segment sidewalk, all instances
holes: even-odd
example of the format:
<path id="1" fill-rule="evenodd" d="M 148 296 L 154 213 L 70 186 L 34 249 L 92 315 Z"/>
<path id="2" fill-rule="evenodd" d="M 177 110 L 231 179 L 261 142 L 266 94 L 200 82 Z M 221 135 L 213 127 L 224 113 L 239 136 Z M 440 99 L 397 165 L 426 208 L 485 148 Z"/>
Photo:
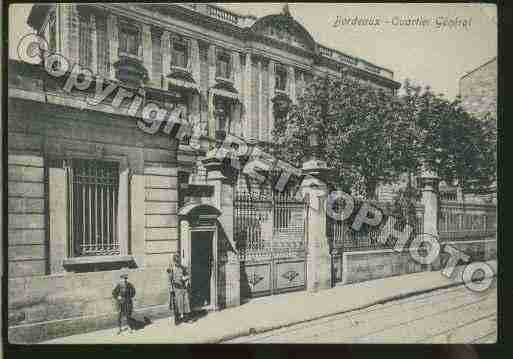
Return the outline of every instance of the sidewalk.
<path id="1" fill-rule="evenodd" d="M 210 313 L 191 324 L 185 323 L 175 327 L 170 318 L 157 320 L 147 327 L 132 333 L 125 332 L 116 336 L 117 329 L 104 330 L 50 340 L 41 344 L 124 344 L 203 343 L 217 343 L 233 338 L 280 328 L 349 311 L 356 310 L 404 297 L 456 285 L 463 283 L 461 277 L 463 266 L 455 268 L 455 280 L 446 278 L 438 271 L 418 273 L 340 286 L 314 293 L 304 291 L 255 299 L 241 306 Z M 488 262 L 497 274 L 497 264 L 495 260 Z"/>

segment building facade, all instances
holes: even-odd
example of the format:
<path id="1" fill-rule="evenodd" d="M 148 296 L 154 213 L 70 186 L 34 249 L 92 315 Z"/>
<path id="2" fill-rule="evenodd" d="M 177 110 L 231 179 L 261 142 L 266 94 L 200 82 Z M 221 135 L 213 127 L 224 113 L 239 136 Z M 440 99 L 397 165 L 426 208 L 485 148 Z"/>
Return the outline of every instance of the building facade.
<path id="1" fill-rule="evenodd" d="M 176 253 L 209 290 L 200 294 L 199 306 L 214 310 L 240 304 L 240 264 L 233 254 L 233 186 L 205 156 L 214 142 L 229 133 L 254 142 L 270 142 L 274 119 L 286 113 L 287 105 L 296 101 L 313 77 L 324 74 L 338 76 L 342 68 L 349 68 L 351 75 L 389 91 L 395 91 L 399 86 L 391 71 L 319 44 L 288 12 L 264 17 L 242 16 L 210 4 L 96 4 L 34 5 L 28 19 L 29 25 L 47 41 L 49 54 L 59 54 L 70 63 L 88 69 L 94 78 L 87 88 L 67 84 L 72 68 L 65 75 L 53 76 L 45 64 L 35 65 L 13 60 L 9 64 L 8 137 L 8 189 L 9 235 L 8 239 L 9 335 L 11 341 L 38 341 L 50 337 L 106 327 L 115 322 L 114 306 L 110 293 L 122 270 L 129 267 L 129 278 L 137 290 L 136 312 L 152 316 L 167 315 L 168 290 L 165 270 Z M 199 149 L 162 131 L 144 132 L 137 124 L 142 106 L 132 112 L 132 103 L 120 97 L 121 90 L 139 95 L 142 103 L 153 102 L 195 126 L 199 124 L 202 132 Z M 92 104 L 87 98 L 111 84 L 117 88 L 101 102 Z M 204 257 L 191 257 L 191 253 L 206 253 Z M 208 238 L 203 242 L 192 238 Z"/>

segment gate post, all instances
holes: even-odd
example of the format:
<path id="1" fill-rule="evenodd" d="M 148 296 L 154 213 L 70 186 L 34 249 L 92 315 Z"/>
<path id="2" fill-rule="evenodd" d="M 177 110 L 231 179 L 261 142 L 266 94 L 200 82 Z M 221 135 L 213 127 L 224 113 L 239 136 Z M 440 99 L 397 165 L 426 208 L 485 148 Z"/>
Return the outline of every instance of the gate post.
<path id="1" fill-rule="evenodd" d="M 326 183 L 322 179 L 326 174 L 328 170 L 326 162 L 317 160 L 311 160 L 304 163 L 302 168 L 306 176 L 302 183 L 301 187 L 303 196 L 307 199 L 307 204 L 308 208 L 306 217 L 307 223 L 305 234 L 307 239 L 307 252 L 306 265 L 307 269 L 306 278 L 306 287 L 308 291 L 316 291 L 331 288 L 332 279 L 331 258 L 327 234 L 326 207 L 328 193 L 328 189 Z"/>
<path id="2" fill-rule="evenodd" d="M 422 193 L 422 197 L 421 201 L 424 206 L 424 210 L 423 233 L 434 236 L 439 242 L 438 231 L 439 201 L 439 186 L 440 178 L 434 173 L 427 171 L 423 171 L 419 179 L 419 182 Z M 440 262 L 440 254 L 431 265 L 430 263 L 431 270 L 439 270 L 441 265 Z"/>
<path id="3" fill-rule="evenodd" d="M 223 307 L 231 307 L 240 305 L 240 263 L 234 240 L 234 210 L 233 206 L 234 194 L 235 173 L 221 161 L 215 157 L 215 150 L 207 154 L 207 156 L 202 162 L 207 171 L 207 183 L 214 186 L 213 205 L 220 209 L 222 213 L 218 218 L 218 243 L 219 263 L 218 284 L 217 282 L 219 302 L 225 305 Z"/>

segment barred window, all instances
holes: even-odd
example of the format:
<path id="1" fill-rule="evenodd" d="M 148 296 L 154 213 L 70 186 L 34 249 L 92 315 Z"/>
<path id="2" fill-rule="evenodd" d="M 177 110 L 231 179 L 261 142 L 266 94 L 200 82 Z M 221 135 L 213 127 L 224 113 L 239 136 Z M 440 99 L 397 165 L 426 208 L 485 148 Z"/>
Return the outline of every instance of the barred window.
<path id="1" fill-rule="evenodd" d="M 172 39 L 171 50 L 171 56 L 172 66 L 183 68 L 188 68 L 189 58 L 188 46 L 187 41 L 176 38 Z"/>
<path id="2" fill-rule="evenodd" d="M 109 41 L 107 29 L 107 19 L 104 17 L 97 17 L 96 21 L 97 35 L 97 45 L 98 69 L 98 73 L 103 76 L 108 76 L 110 69 L 110 62 L 109 45 Z"/>
<path id="3" fill-rule="evenodd" d="M 71 166 L 70 200 L 69 211 L 71 221 L 70 226 L 70 254 L 75 257 L 83 256 L 116 255 L 120 254 L 120 250 L 117 226 L 118 202 L 119 170 L 118 163 L 94 160 L 74 159 Z"/>
<path id="4" fill-rule="evenodd" d="M 224 78 L 225 79 L 229 79 L 231 76 L 231 58 L 229 53 L 225 51 L 219 51 L 217 55 L 216 77 Z"/>
<path id="5" fill-rule="evenodd" d="M 286 68 L 282 65 L 278 64 L 276 64 L 275 71 L 275 89 L 279 90 L 280 91 L 286 91 L 287 79 L 287 72 Z"/>
<path id="6" fill-rule="evenodd" d="M 84 67 L 90 67 L 92 63 L 92 35 L 90 19 L 90 14 L 80 14 L 79 17 L 79 64 Z"/>
<path id="7" fill-rule="evenodd" d="M 139 56 L 140 36 L 140 32 L 138 26 L 124 22 L 120 22 L 119 35 L 119 52 L 125 54 L 136 56 Z"/>

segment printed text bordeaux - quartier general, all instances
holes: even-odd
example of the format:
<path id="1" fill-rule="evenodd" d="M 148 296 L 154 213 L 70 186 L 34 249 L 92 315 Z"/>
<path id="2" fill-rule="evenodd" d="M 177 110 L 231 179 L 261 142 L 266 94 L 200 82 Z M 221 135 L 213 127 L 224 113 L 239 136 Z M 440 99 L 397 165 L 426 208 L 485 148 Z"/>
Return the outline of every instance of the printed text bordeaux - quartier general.
<path id="1" fill-rule="evenodd" d="M 427 27 L 433 26 L 437 29 L 469 28 L 472 24 L 472 19 L 470 18 L 451 17 L 443 16 L 432 18 L 422 16 L 414 17 L 408 17 L 394 16 L 390 19 L 371 16 L 345 16 L 347 17 L 337 16 L 333 25 L 333 27 L 346 26 L 377 26 L 385 24 L 395 26 Z"/>

